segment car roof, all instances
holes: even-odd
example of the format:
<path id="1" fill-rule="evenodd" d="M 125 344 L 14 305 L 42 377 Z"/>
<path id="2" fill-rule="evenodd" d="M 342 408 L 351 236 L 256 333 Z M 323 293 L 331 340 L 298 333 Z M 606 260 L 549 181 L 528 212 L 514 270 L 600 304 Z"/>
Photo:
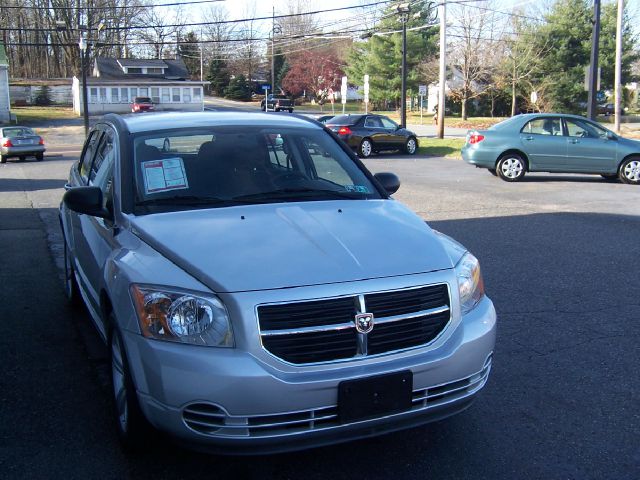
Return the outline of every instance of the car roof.
<path id="1" fill-rule="evenodd" d="M 541 118 L 556 117 L 561 116 L 561 117 L 578 119 L 585 120 L 590 120 L 583 116 L 573 114 L 561 113 L 543 112 L 545 113 L 529 113 L 517 115 L 517 117 L 526 120 L 534 118 Z"/>
<path id="2" fill-rule="evenodd" d="M 105 115 L 103 119 L 131 133 L 186 128 L 210 127 L 236 125 L 241 126 L 254 126 L 322 129 L 321 125 L 312 120 L 297 115 L 273 113 L 245 112 L 163 112 L 140 115 L 123 115 L 111 114 Z"/>

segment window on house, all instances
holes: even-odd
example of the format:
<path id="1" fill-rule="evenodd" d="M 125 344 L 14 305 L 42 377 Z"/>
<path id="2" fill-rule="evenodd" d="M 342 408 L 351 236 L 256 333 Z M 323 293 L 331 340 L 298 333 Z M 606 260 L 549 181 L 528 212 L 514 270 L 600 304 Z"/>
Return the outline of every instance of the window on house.
<path id="1" fill-rule="evenodd" d="M 89 103 L 97 103 L 98 99 L 98 88 L 95 87 L 91 87 L 89 91 L 89 97 L 88 99 Z"/>
<path id="2" fill-rule="evenodd" d="M 128 88 L 126 87 L 120 89 L 121 95 L 121 102 L 124 103 L 128 103 Z"/>
<path id="3" fill-rule="evenodd" d="M 193 90 L 193 95 L 194 101 L 201 101 L 201 88 L 199 87 L 194 87 Z"/>
<path id="4" fill-rule="evenodd" d="M 119 89 L 117 88 L 111 88 L 111 103 L 119 103 Z"/>
<path id="5" fill-rule="evenodd" d="M 163 88 L 161 89 L 162 93 L 162 103 L 169 103 L 170 101 L 170 89 L 168 88 Z"/>
<path id="6" fill-rule="evenodd" d="M 138 96 L 144 97 L 148 97 L 149 96 L 148 89 L 147 87 L 142 87 L 138 89 L 140 90 L 139 91 Z"/>
<path id="7" fill-rule="evenodd" d="M 147 67 L 147 74 L 162 74 L 164 73 L 164 69 L 163 68 L 155 67 Z"/>
<path id="8" fill-rule="evenodd" d="M 172 88 L 172 102 L 178 103 L 181 101 L 180 94 L 180 88 Z"/>
<path id="9" fill-rule="evenodd" d="M 142 74 L 143 72 L 142 68 L 138 67 L 128 67 L 127 69 L 127 73 L 132 74 Z"/>
<path id="10" fill-rule="evenodd" d="M 156 87 L 152 87 L 151 89 L 151 93 L 152 101 L 157 104 L 158 103 L 160 103 L 160 89 Z"/>
<path id="11" fill-rule="evenodd" d="M 133 87 L 129 89 L 130 91 L 130 97 L 132 101 L 137 95 L 138 97 L 137 90 L 139 90 L 135 87 Z"/>
<path id="12" fill-rule="evenodd" d="M 107 103 L 107 88 L 103 87 L 101 87 L 100 89 L 99 87 L 100 103 Z"/>
<path id="13" fill-rule="evenodd" d="M 189 88 L 183 88 L 183 102 L 186 103 L 191 103 L 191 89 Z"/>

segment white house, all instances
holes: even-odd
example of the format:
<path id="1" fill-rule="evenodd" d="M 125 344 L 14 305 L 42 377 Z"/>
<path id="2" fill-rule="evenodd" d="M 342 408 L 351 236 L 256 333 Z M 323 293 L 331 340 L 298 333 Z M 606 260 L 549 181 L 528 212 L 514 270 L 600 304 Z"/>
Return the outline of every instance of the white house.
<path id="1" fill-rule="evenodd" d="M 0 45 L 0 123 L 6 123 L 10 122 L 10 106 L 9 85 L 8 62 L 4 46 L 1 42 Z"/>
<path id="2" fill-rule="evenodd" d="M 98 115 L 111 112 L 118 113 L 130 112 L 132 100 L 136 97 L 150 97 L 155 104 L 157 110 L 194 111 L 202 111 L 204 107 L 203 87 L 207 82 L 193 81 L 189 79 L 189 75 L 184 62 L 180 59 L 122 59 L 98 57 L 95 62 L 92 76 L 87 77 L 88 106 L 90 115 Z M 82 81 L 75 77 L 72 82 L 73 106 L 76 114 L 82 114 Z"/>

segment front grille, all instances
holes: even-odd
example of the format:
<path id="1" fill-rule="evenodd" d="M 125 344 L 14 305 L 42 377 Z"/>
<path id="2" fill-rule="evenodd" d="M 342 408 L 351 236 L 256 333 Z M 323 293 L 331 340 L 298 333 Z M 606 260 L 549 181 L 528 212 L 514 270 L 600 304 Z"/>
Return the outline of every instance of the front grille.
<path id="1" fill-rule="evenodd" d="M 294 364 L 318 363 L 386 353 L 424 345 L 432 341 L 444 330 L 450 319 L 450 300 L 446 283 L 415 288 L 285 304 L 261 305 L 257 310 L 263 347 L 277 357 Z M 355 326 L 355 315 L 363 312 L 372 313 L 375 317 L 373 330 L 367 334 L 358 333 Z"/>
<path id="2" fill-rule="evenodd" d="M 334 405 L 301 411 L 252 416 L 230 416 L 221 408 L 215 405 L 206 403 L 195 403 L 183 408 L 183 421 L 188 427 L 197 432 L 211 437 L 248 437 L 252 438 L 267 437 L 275 437 L 340 427 L 341 425 L 338 415 L 338 407 Z M 407 413 L 427 411 L 435 407 L 459 400 L 477 393 L 486 383 L 491 367 L 491 359 L 488 359 L 481 371 L 469 377 L 442 385 L 414 390 L 412 396 L 412 407 Z"/>

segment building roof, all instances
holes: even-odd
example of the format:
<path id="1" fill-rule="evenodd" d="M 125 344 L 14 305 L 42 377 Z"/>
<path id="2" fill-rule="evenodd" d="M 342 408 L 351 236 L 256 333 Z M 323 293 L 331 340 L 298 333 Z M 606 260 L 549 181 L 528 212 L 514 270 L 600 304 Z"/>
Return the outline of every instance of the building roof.
<path id="1" fill-rule="evenodd" d="M 96 58 L 93 74 L 103 80 L 116 80 L 135 81 L 168 80 L 172 81 L 179 80 L 188 80 L 190 76 L 184 63 L 181 59 L 121 59 L 101 57 Z M 165 68 L 165 74 L 128 74 L 123 71 L 122 66 L 133 67 L 160 67 Z"/>

